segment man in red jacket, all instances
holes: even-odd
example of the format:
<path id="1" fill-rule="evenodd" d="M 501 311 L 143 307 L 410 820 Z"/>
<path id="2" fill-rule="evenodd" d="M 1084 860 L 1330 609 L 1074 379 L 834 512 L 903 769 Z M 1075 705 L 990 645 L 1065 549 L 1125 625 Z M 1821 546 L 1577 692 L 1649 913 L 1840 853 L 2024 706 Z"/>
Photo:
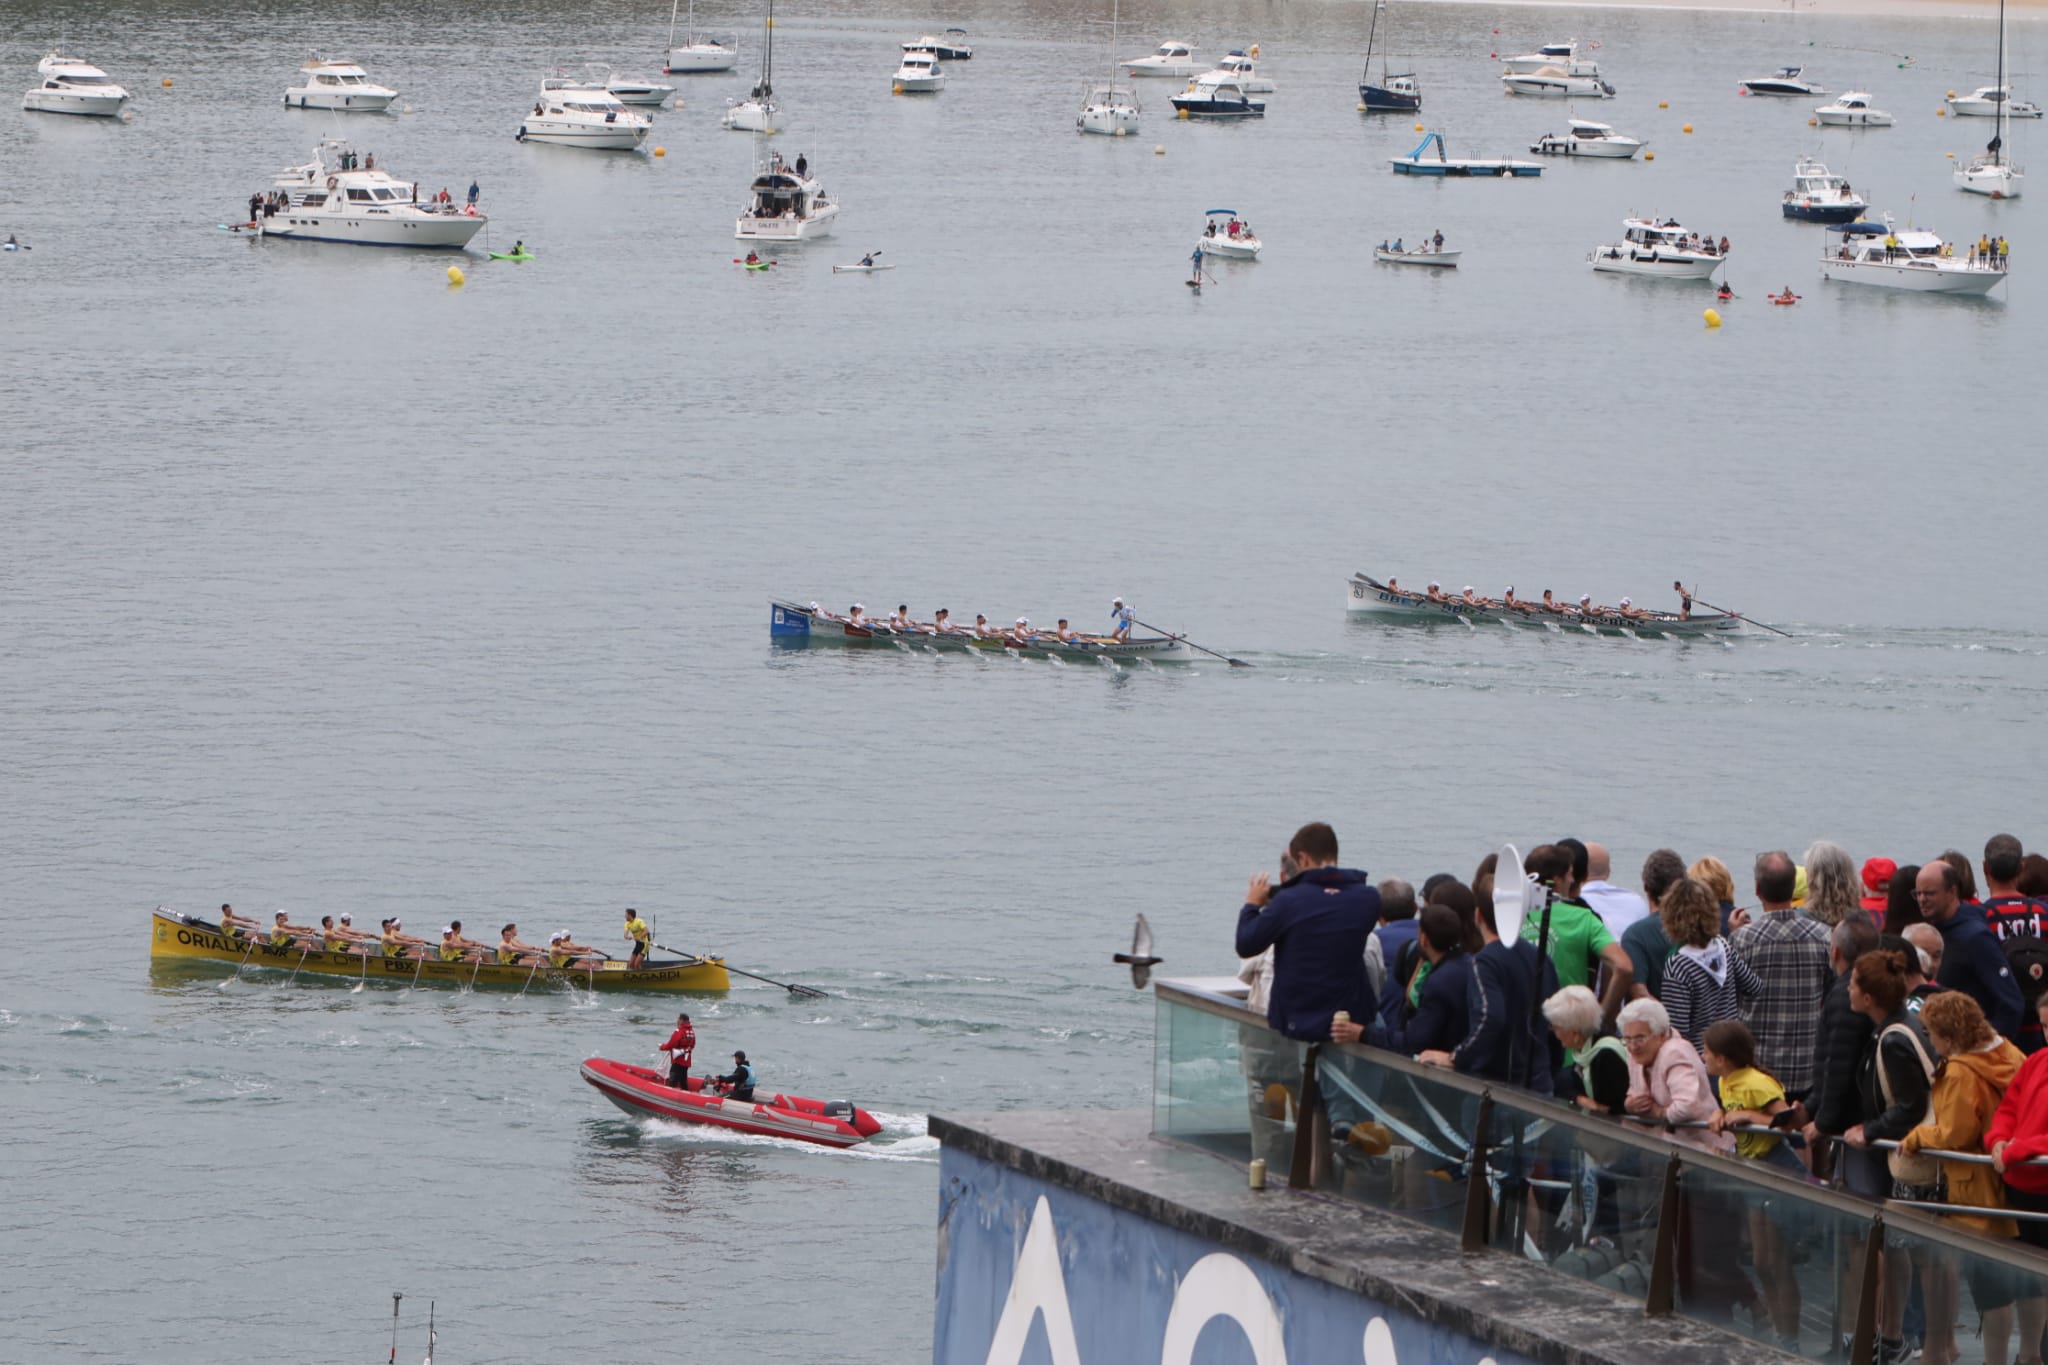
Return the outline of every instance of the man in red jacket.
<path id="1" fill-rule="evenodd" d="M 677 1026 L 670 1038 L 659 1049 L 671 1054 L 668 1084 L 673 1088 L 686 1090 L 689 1069 L 696 1041 L 696 1037 L 688 1013 L 678 1014 Z"/>
<path id="2" fill-rule="evenodd" d="M 2048 1214 L 2048 1167 L 2023 1164 L 2030 1159 L 2048 1155 L 2048 1050 L 2032 1054 L 2012 1079 L 1981 1141 L 1995 1168 L 2004 1178 L 2006 1192 L 2012 1209 Z M 2048 1248 L 2048 1223 L 2028 1220 L 2018 1222 L 2020 1239 L 2038 1248 Z M 2048 1026 L 2048 1005 L 2041 1008 L 2043 1026 Z"/>

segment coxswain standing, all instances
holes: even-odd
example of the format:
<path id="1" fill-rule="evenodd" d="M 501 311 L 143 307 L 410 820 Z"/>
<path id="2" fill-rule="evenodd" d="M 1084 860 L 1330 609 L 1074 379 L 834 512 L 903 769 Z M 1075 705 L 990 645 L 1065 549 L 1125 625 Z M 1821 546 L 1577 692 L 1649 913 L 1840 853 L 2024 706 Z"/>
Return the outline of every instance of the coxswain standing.
<path id="1" fill-rule="evenodd" d="M 624 937 L 632 942 L 628 965 L 630 969 L 637 970 L 644 966 L 651 943 L 651 931 L 646 921 L 641 918 L 636 910 L 628 908 L 625 913 Z"/>
<path id="2" fill-rule="evenodd" d="M 238 916 L 232 909 L 231 905 L 225 903 L 220 907 L 219 926 L 221 934 L 232 942 L 240 942 L 250 937 L 250 931 L 256 930 L 260 926 L 253 918 Z"/>
<path id="3" fill-rule="evenodd" d="M 545 956 L 545 950 L 525 943 L 517 938 L 517 923 L 509 923 L 502 927 L 500 943 L 495 948 L 499 964 L 516 965 L 522 957 L 530 957 L 537 960 Z"/>
<path id="4" fill-rule="evenodd" d="M 677 1016 L 677 1026 L 668 1040 L 659 1049 L 670 1054 L 668 1084 L 675 1089 L 688 1090 L 688 1073 L 696 1042 L 696 1036 L 688 1014 L 683 1012 Z"/>
<path id="5" fill-rule="evenodd" d="M 1135 622 L 1134 610 L 1126 604 L 1121 597 L 1115 597 L 1112 603 L 1112 617 L 1113 627 L 1111 637 L 1118 642 L 1128 641 Z"/>
<path id="6" fill-rule="evenodd" d="M 1681 620 L 1689 620 L 1693 609 L 1693 595 L 1681 582 L 1675 580 L 1673 586 L 1674 591 L 1680 595 L 1680 611 L 1679 616 Z"/>

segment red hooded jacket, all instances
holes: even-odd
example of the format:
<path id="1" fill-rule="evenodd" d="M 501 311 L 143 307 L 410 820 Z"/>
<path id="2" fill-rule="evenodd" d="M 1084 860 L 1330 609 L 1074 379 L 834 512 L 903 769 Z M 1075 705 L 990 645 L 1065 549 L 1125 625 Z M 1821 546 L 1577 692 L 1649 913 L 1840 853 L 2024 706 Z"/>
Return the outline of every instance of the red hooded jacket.
<path id="1" fill-rule="evenodd" d="M 2048 1156 L 2048 1050 L 2031 1055 L 2015 1074 L 1982 1140 L 1987 1153 L 2001 1142 L 2008 1143 L 2004 1154 L 2006 1183 L 2016 1189 L 2036 1195 L 2048 1195 L 2048 1166 L 2027 1166 L 2019 1164 L 2029 1158 Z"/>

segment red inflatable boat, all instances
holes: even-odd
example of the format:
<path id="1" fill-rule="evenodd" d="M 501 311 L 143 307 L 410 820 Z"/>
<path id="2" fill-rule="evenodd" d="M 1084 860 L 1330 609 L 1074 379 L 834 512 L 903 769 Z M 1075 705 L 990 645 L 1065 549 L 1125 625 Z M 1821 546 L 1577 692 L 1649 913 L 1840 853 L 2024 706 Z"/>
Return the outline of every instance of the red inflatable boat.
<path id="1" fill-rule="evenodd" d="M 749 1133 L 791 1138 L 838 1147 L 851 1147 L 867 1141 L 882 1129 L 875 1117 L 847 1101 L 825 1101 L 779 1094 L 747 1101 L 732 1100 L 706 1089 L 703 1077 L 690 1076 L 687 1091 L 668 1086 L 665 1073 L 594 1056 L 581 1064 L 582 1077 L 619 1108 L 630 1114 L 707 1125 Z"/>

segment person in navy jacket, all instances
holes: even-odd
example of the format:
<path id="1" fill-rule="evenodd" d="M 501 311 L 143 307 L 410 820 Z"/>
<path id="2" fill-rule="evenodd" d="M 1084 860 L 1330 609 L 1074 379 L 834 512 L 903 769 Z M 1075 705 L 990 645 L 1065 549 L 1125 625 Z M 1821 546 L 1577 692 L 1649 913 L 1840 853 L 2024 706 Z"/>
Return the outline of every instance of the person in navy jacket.
<path id="1" fill-rule="evenodd" d="M 2022 1023 L 2024 998 L 1996 935 L 1989 927 L 1979 906 L 1960 902 L 1960 880 L 1951 865 L 1938 859 L 1924 866 L 1917 876 L 1914 894 L 1924 918 L 1941 933 L 1944 945 L 1937 980 L 1942 988 L 1962 991 L 1976 999 L 1994 1030 L 2003 1037 L 2016 1038 Z"/>
<path id="2" fill-rule="evenodd" d="M 1379 918 L 1380 897 L 1363 872 L 1338 867 L 1338 839 L 1329 824 L 1315 822 L 1300 827 L 1287 848 L 1301 870 L 1275 889 L 1266 873 L 1253 875 L 1236 929 L 1236 954 L 1247 959 L 1274 947 L 1274 966 L 1267 1015 L 1269 1024 L 1285 1036 L 1304 1041 L 1328 1040 L 1335 1012 L 1346 1011 L 1356 1020 L 1370 1020 L 1373 1008 L 1363 958 L 1366 937 Z"/>
<path id="3" fill-rule="evenodd" d="M 1457 912 L 1446 905 L 1429 905 L 1419 915 L 1421 957 L 1429 964 L 1412 1010 L 1407 1007 L 1407 987 L 1390 976 L 1387 991 L 1398 996 L 1399 1008 L 1390 1020 L 1385 1009 L 1369 1025 L 1339 1022 L 1333 1026 L 1331 1038 L 1339 1042 L 1365 1041 L 1374 1046 L 1405 1054 L 1456 1048 L 1469 1034 L 1468 1006 L 1473 959 L 1463 951 L 1463 924 Z"/>
<path id="4" fill-rule="evenodd" d="M 1559 989 L 1554 966 L 1547 956 L 1539 957 L 1535 943 L 1524 937 L 1511 947 L 1499 937 L 1490 897 L 1478 901 L 1478 920 L 1484 945 L 1474 959 L 1468 990 L 1468 1035 L 1452 1048 L 1425 1050 L 1417 1059 L 1427 1064 L 1445 1066 L 1479 1078 L 1507 1082 L 1547 1096 L 1555 1092 L 1555 1075 L 1562 1053 L 1554 1054 L 1555 1039 L 1537 1011 L 1538 1004 Z"/>

